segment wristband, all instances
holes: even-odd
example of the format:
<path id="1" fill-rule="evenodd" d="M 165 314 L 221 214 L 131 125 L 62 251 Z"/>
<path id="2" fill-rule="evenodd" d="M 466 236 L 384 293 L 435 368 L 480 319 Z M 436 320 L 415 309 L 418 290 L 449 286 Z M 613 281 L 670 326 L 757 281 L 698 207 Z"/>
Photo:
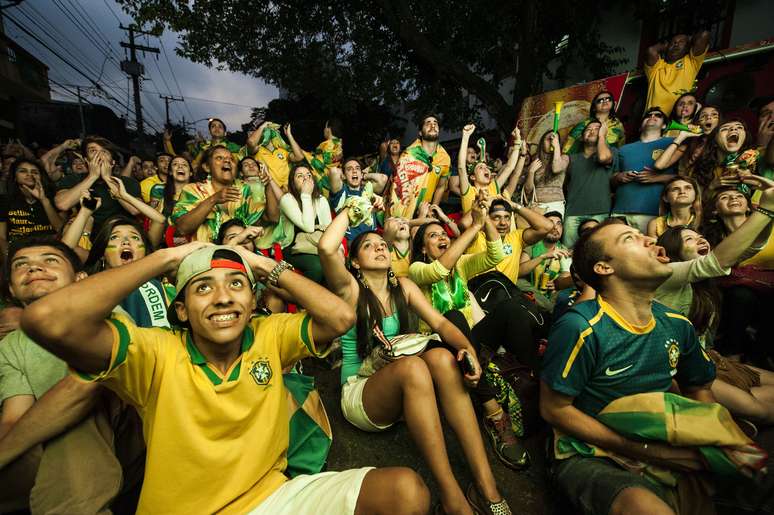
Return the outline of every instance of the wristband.
<path id="1" fill-rule="evenodd" d="M 758 206 L 757 206 L 753 208 L 753 211 L 756 211 L 773 219 L 774 219 L 774 211 Z"/>
<path id="2" fill-rule="evenodd" d="M 274 267 L 267 277 L 267 283 L 273 286 L 278 287 L 278 283 L 279 277 L 284 271 L 289 270 L 291 271 L 295 269 L 291 264 L 283 260 Z"/>

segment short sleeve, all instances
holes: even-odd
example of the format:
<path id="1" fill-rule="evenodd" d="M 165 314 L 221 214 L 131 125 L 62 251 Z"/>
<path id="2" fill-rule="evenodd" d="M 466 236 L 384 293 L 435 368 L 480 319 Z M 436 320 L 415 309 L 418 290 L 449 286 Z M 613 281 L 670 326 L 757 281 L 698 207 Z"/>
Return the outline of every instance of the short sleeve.
<path id="1" fill-rule="evenodd" d="M 343 208 L 343 204 L 346 199 L 346 186 L 342 185 L 341 189 L 337 192 L 331 192 L 329 199 L 330 207 L 333 211 L 337 212 Z"/>
<path id="2" fill-rule="evenodd" d="M 680 386 L 701 386 L 714 380 L 716 376 L 715 365 L 702 347 L 696 335 L 692 324 L 682 315 L 668 313 L 667 316 L 672 318 L 674 323 L 682 326 L 682 337 L 680 343 L 680 352 L 675 379 Z"/>
<path id="3" fill-rule="evenodd" d="M 24 371 L 18 355 L 15 351 L 15 347 L 7 337 L 0 344 L 0 403 L 11 397 L 21 395 L 35 395 Z"/>
<path id="4" fill-rule="evenodd" d="M 110 327 L 113 337 L 113 345 L 110 362 L 107 369 L 95 374 L 90 374 L 75 370 L 72 372 L 79 378 L 86 381 L 98 381 L 117 393 L 121 398 L 138 407 L 142 407 L 147 404 L 154 387 L 163 370 L 161 355 L 165 348 L 171 349 L 174 345 L 180 344 L 180 340 L 169 330 L 157 328 L 138 328 L 126 315 L 114 314 L 104 322 Z"/>
<path id="5" fill-rule="evenodd" d="M 292 365 L 299 360 L 309 356 L 324 357 L 329 349 L 318 349 L 314 342 L 311 317 L 306 313 L 297 313 L 295 314 L 276 314 L 254 321 L 255 341 L 276 341 L 278 348 L 283 369 Z"/>
<path id="6" fill-rule="evenodd" d="M 548 339 L 548 343 L 544 357 L 541 378 L 553 391 L 576 398 L 584 389 L 596 366 L 596 343 L 592 328 L 584 317 L 576 312 L 570 311 L 555 322 Z"/>

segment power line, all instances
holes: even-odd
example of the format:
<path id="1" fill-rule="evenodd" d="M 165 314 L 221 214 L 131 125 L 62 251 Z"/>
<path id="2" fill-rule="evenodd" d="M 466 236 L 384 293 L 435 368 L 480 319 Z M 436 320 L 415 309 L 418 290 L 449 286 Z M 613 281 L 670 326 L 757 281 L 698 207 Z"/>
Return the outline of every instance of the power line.
<path id="1" fill-rule="evenodd" d="M 64 63 L 78 74 L 84 78 L 98 90 L 105 94 L 107 98 L 112 100 L 124 108 L 128 108 L 104 89 L 99 83 L 89 76 L 63 56 L 52 48 L 38 37 L 33 32 L 10 15 L 4 16 L 19 29 L 38 43 Z M 153 128 L 158 131 L 157 127 Z"/>
<path id="2" fill-rule="evenodd" d="M 122 24 L 121 20 L 110 5 L 109 4 L 107 0 L 103 0 L 103 2 L 113 16 L 119 24 Z"/>
<path id="3" fill-rule="evenodd" d="M 161 47 L 164 57 L 170 70 L 171 75 L 175 83 L 180 97 L 183 98 L 183 105 L 190 118 L 193 119 L 195 118 L 190 110 L 183 94 L 179 83 L 177 79 L 170 61 L 166 51 L 161 37 L 159 37 L 159 43 Z"/>

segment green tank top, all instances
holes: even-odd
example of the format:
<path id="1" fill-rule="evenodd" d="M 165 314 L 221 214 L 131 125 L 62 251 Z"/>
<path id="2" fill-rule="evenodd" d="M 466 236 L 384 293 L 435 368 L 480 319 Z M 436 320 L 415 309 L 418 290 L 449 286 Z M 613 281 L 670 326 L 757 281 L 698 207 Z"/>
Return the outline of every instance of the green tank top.
<path id="1" fill-rule="evenodd" d="M 357 353 L 357 344 L 356 325 L 353 325 L 348 332 L 341 337 L 342 360 L 341 373 L 341 385 L 347 382 L 348 377 L 356 375 L 363 361 Z M 391 338 L 400 334 L 400 327 L 399 318 L 397 312 L 393 312 L 393 314 L 382 319 L 382 330 L 386 338 Z"/>

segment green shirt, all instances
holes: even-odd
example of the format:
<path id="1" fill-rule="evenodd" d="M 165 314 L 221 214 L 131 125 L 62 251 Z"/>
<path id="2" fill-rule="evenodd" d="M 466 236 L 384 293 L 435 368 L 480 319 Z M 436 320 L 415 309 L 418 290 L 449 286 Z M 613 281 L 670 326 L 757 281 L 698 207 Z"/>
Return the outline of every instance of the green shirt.
<path id="1" fill-rule="evenodd" d="M 647 325 L 639 327 L 628 324 L 600 295 L 596 299 L 575 305 L 553 325 L 544 359 L 541 378 L 552 390 L 574 398 L 573 406 L 593 417 L 612 401 L 624 396 L 649 392 L 663 392 L 670 389 L 673 377 L 682 386 L 698 386 L 712 381 L 716 375 L 714 365 L 702 348 L 688 319 L 658 302 L 652 304 L 653 317 Z"/>
<path id="2" fill-rule="evenodd" d="M 357 326 L 353 325 L 348 332 L 341 337 L 342 362 L 341 369 L 341 384 L 345 384 L 350 376 L 357 375 L 363 360 L 358 354 L 357 349 Z M 382 319 L 381 329 L 387 339 L 392 338 L 400 334 L 400 325 L 398 312 L 394 312 L 393 314 Z"/>
<path id="3" fill-rule="evenodd" d="M 12 332 L 0 341 L 0 403 L 13 396 L 24 395 L 32 395 L 37 399 L 68 374 L 68 367 L 66 363 L 38 345 L 19 329 Z"/>
<path id="4" fill-rule="evenodd" d="M 566 191 L 566 216 L 573 216 L 607 214 L 611 211 L 611 192 L 610 179 L 613 172 L 618 166 L 618 149 L 611 148 L 612 160 L 608 166 L 597 163 L 597 154 L 587 157 L 582 153 L 570 154 L 565 183 Z"/>

